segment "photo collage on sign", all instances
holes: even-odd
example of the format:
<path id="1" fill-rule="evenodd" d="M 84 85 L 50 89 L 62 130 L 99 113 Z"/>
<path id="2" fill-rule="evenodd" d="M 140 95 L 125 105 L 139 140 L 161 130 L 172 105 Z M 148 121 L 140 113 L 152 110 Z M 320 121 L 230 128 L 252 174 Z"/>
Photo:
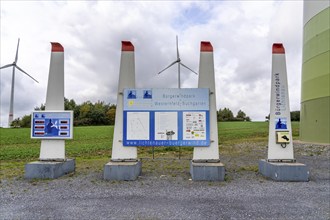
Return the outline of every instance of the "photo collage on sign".
<path id="1" fill-rule="evenodd" d="M 206 140 L 206 116 L 205 112 L 184 112 L 183 115 L 184 120 L 183 122 L 184 134 L 183 139 L 186 140 Z"/>

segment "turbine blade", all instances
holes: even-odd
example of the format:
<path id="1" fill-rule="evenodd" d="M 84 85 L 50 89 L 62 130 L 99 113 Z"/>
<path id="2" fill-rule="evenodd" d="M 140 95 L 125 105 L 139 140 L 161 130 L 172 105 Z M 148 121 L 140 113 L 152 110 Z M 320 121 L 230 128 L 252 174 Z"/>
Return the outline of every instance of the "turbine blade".
<path id="1" fill-rule="evenodd" d="M 19 70 L 27 75 L 36 82 L 39 83 L 39 82 L 27 73 L 19 67 L 16 65 L 15 65 L 18 70 L 19 68 Z"/>
<path id="2" fill-rule="evenodd" d="M 181 62 L 179 60 L 178 65 L 178 87 L 180 90 L 181 86 L 181 79 L 180 70 L 180 66 Z"/>
<path id="3" fill-rule="evenodd" d="M 5 65 L 1 67 L 0 68 L 1 69 L 3 69 L 9 67 L 14 66 L 14 64 L 7 64 L 9 65 Z"/>
<path id="4" fill-rule="evenodd" d="M 175 61 L 162 70 L 157 74 L 159 74 L 166 70 L 172 66 L 179 61 L 177 60 Z"/>
<path id="5" fill-rule="evenodd" d="M 20 39 L 18 38 L 17 50 L 16 51 L 15 64 L 17 62 L 18 58 L 18 52 Z"/>
<path id="6" fill-rule="evenodd" d="M 176 40 L 177 54 L 177 60 L 180 60 L 180 58 L 178 46 L 178 36 L 176 36 Z"/>
<path id="7" fill-rule="evenodd" d="M 181 65 L 189 70 L 197 75 L 199 74 L 193 70 L 182 63 L 180 62 Z"/>

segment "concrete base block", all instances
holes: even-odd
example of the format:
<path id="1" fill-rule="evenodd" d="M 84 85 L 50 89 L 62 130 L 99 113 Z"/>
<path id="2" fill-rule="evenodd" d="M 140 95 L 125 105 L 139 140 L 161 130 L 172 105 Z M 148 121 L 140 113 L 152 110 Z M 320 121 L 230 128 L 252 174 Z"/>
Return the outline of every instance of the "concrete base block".
<path id="1" fill-rule="evenodd" d="M 259 173 L 260 173 L 264 176 L 272 179 L 276 181 L 289 182 L 305 182 L 309 181 L 309 172 L 308 168 L 305 164 L 297 163 L 293 163 L 273 162 L 269 162 L 263 159 L 259 161 Z"/>
<path id="2" fill-rule="evenodd" d="M 25 176 L 23 176 L 27 179 L 54 179 L 75 171 L 75 159 L 66 159 L 68 160 L 62 162 L 44 161 L 37 161 L 29 163 L 25 165 Z"/>
<path id="3" fill-rule="evenodd" d="M 139 159 L 139 161 L 129 162 L 117 162 L 111 161 L 104 166 L 104 179 L 107 180 L 127 180 L 125 181 L 132 180 L 136 180 L 139 175 L 141 174 L 142 167 L 142 163 Z"/>
<path id="4" fill-rule="evenodd" d="M 192 180 L 197 181 L 224 181 L 225 173 L 225 169 L 224 164 L 220 163 L 221 162 L 210 163 L 204 162 L 206 163 L 200 163 L 191 161 L 190 164 L 190 173 L 192 177 Z"/>

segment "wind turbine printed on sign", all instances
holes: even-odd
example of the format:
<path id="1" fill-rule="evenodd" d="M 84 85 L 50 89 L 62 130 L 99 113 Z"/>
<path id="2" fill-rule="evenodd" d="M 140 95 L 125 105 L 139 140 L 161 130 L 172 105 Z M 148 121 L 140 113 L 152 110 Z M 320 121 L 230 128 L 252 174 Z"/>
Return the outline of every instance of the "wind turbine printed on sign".
<path id="1" fill-rule="evenodd" d="M 38 81 L 22 69 L 17 65 L 18 56 L 18 52 L 20 39 L 18 39 L 18 41 L 16 53 L 15 59 L 13 63 L 12 64 L 8 64 L 1 67 L 0 68 L 0 69 L 4 69 L 9 67 L 13 67 L 12 76 L 11 92 L 10 101 L 10 105 L 8 123 L 8 127 L 10 127 L 14 117 L 13 111 L 14 109 L 14 101 L 15 77 L 15 68 L 16 68 L 28 76 L 36 82 L 39 83 Z"/>
<path id="2" fill-rule="evenodd" d="M 180 67 L 181 65 L 187 69 L 191 71 L 197 75 L 199 74 L 181 62 L 180 55 L 179 56 L 178 41 L 178 36 L 176 36 L 176 40 L 177 54 L 177 59 L 165 68 L 158 73 L 158 75 L 160 74 L 175 64 L 178 63 L 178 86 L 179 90 L 181 87 L 180 76 L 181 78 L 180 73 Z"/>

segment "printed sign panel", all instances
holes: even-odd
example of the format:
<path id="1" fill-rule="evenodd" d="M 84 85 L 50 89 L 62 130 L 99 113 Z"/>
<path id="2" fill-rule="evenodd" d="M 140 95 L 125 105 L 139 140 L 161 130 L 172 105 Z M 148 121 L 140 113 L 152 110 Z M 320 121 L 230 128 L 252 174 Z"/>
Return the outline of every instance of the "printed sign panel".
<path id="1" fill-rule="evenodd" d="M 285 143 L 290 143 L 290 138 L 289 140 L 290 135 L 289 131 L 277 131 L 276 134 L 276 143 L 280 144 Z"/>
<path id="2" fill-rule="evenodd" d="M 73 135 L 73 111 L 36 111 L 32 113 L 31 122 L 31 138 L 38 139 L 72 139 Z"/>
<path id="3" fill-rule="evenodd" d="M 184 112 L 183 115 L 184 120 L 183 121 L 183 131 L 184 129 L 183 138 L 185 140 L 205 140 L 206 136 L 206 116 L 205 112 Z"/>
<path id="4" fill-rule="evenodd" d="M 176 112 L 155 112 L 155 140 L 178 140 L 178 113 Z"/>
<path id="5" fill-rule="evenodd" d="M 287 129 L 287 118 L 285 117 L 275 117 L 275 127 L 276 131 L 278 129 Z"/>
<path id="6" fill-rule="evenodd" d="M 274 109 L 275 115 L 278 116 L 283 115 L 287 110 L 287 105 L 286 107 L 287 99 L 287 89 L 286 87 L 284 82 L 283 84 L 283 78 L 281 81 L 281 74 L 279 73 L 275 73 L 273 77 L 274 82 L 273 87 L 274 85 L 274 90 L 275 94 L 274 95 L 275 98 L 274 103 L 275 101 Z"/>
<path id="7" fill-rule="evenodd" d="M 124 97 L 124 107 L 123 146 L 209 146 L 210 142 L 209 137 L 209 89 L 125 89 L 123 93 Z"/>
<path id="8" fill-rule="evenodd" d="M 144 140 L 149 139 L 149 112 L 128 112 L 126 116 L 127 118 L 128 123 L 127 124 L 127 139 L 130 140 Z"/>

